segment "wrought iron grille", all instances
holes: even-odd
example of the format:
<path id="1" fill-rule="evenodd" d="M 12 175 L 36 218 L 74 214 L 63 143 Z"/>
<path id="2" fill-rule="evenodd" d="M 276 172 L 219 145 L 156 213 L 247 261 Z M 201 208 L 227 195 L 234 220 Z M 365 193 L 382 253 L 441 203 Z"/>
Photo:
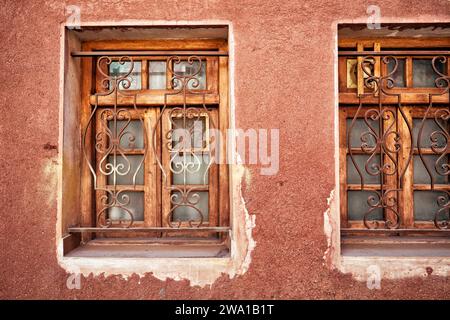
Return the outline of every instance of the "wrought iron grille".
<path id="1" fill-rule="evenodd" d="M 450 173 L 450 168 L 447 158 L 450 149 L 448 123 L 450 116 L 450 99 L 445 103 L 435 103 L 436 98 L 448 97 L 450 86 L 450 78 L 438 65 L 447 64 L 449 56 L 448 52 L 435 55 L 431 58 L 431 63 L 435 76 L 434 82 L 435 88 L 426 93 L 426 99 L 423 116 L 420 123 L 417 137 L 413 133 L 413 123 L 411 117 L 407 116 L 402 93 L 395 89 L 396 85 L 394 76 L 399 68 L 399 57 L 403 54 L 412 54 L 416 56 L 426 56 L 430 59 L 430 52 L 421 51 L 411 52 L 341 52 L 342 56 L 358 56 L 360 60 L 359 70 L 364 76 L 364 89 L 362 93 L 358 93 L 358 106 L 348 128 L 346 140 L 350 161 L 356 170 L 361 186 L 360 190 L 372 192 L 367 198 L 368 209 L 363 215 L 363 224 L 366 229 L 382 231 L 389 230 L 404 230 L 401 211 L 398 200 L 404 190 L 404 180 L 405 172 L 411 167 L 415 148 L 429 178 L 429 190 L 434 191 L 436 187 L 436 176 L 448 177 Z M 438 195 L 435 200 L 439 208 L 434 214 L 433 222 L 436 230 L 444 230 L 449 228 L 450 190 L 439 190 L 448 196 Z M 355 148 L 351 147 L 351 143 L 354 139 L 356 123 L 358 119 L 362 119 L 367 129 L 357 136 L 358 144 Z M 376 190 L 368 187 L 367 182 L 368 177 L 379 177 L 380 189 Z M 388 71 L 384 75 L 374 74 L 375 62 L 384 65 Z M 426 133 L 424 129 L 425 123 L 429 118 L 433 120 L 437 129 Z M 356 161 L 355 152 L 364 155 L 368 159 L 363 163 Z M 398 121 L 402 121 L 406 126 L 406 135 L 399 132 Z M 373 218 L 380 209 L 384 213 L 382 221 Z M 425 160 L 425 155 L 433 155 L 437 159 L 432 163 Z M 429 142 L 428 149 L 424 147 L 423 143 L 424 139 Z M 344 227 L 343 231 L 352 231 Z"/>
<path id="2" fill-rule="evenodd" d="M 181 60 L 179 56 L 173 56 L 167 59 L 167 67 L 172 75 L 171 82 L 173 88 L 177 88 L 173 92 L 164 94 L 164 105 L 158 118 L 152 133 L 153 141 L 152 145 L 153 151 L 156 155 L 157 145 L 156 132 L 162 121 L 162 115 L 167 111 L 167 99 L 168 95 L 183 95 L 183 101 L 182 106 L 170 108 L 168 118 L 171 124 L 169 129 L 162 133 L 169 142 L 164 145 L 170 153 L 170 165 L 165 167 L 159 157 L 157 157 L 158 165 L 163 175 L 163 187 L 170 192 L 170 201 L 172 206 L 166 219 L 168 224 L 172 227 L 181 227 L 181 221 L 174 223 L 173 216 L 176 209 L 180 207 L 187 207 L 192 208 L 198 217 L 197 221 L 189 220 L 188 223 L 190 227 L 200 227 L 205 219 L 205 215 L 197 206 L 200 196 L 198 188 L 188 185 L 186 175 L 200 172 L 202 161 L 207 158 L 207 165 L 203 175 L 203 184 L 207 184 L 206 182 L 208 173 L 211 166 L 214 161 L 214 155 L 211 151 L 210 145 L 212 141 L 204 141 L 207 147 L 202 149 L 207 151 L 207 157 L 199 157 L 195 150 L 196 146 L 192 144 L 193 137 L 203 137 L 203 128 L 195 125 L 197 121 L 187 121 L 190 120 L 196 120 L 201 121 L 202 115 L 206 115 L 206 119 L 208 119 L 210 128 L 217 128 L 205 102 L 205 93 L 196 91 L 200 84 L 199 80 L 196 76 L 200 74 L 202 67 L 202 60 L 197 56 L 189 56 L 186 61 L 193 67 L 191 74 L 178 73 L 173 66 L 180 64 Z M 173 174 L 183 174 L 182 185 L 174 186 L 168 178 L 167 167 Z M 187 95 L 200 95 L 202 98 L 202 103 L 199 107 L 187 105 L 186 100 Z M 178 131 L 182 131 L 177 140 L 173 143 L 174 135 Z M 194 161 L 187 161 L 189 157 Z M 173 119 L 182 120 L 177 122 Z"/>
<path id="3" fill-rule="evenodd" d="M 101 205 L 95 214 L 97 226 L 69 228 L 71 232 L 93 232 L 134 230 L 138 232 L 159 231 L 188 231 L 195 230 L 217 232 L 228 232 L 230 227 L 205 225 L 205 214 L 197 205 L 200 198 L 200 188 L 187 182 L 186 175 L 199 173 L 202 167 L 203 183 L 206 186 L 208 173 L 215 160 L 213 141 L 198 123 L 201 119 L 205 119 L 209 131 L 217 127 L 205 101 L 205 90 L 198 90 L 200 83 L 198 76 L 203 69 L 202 59 L 197 55 L 185 55 L 193 52 L 181 52 L 168 57 L 166 61 L 166 73 L 170 75 L 171 90 L 164 90 L 164 102 L 159 111 L 156 122 L 149 133 L 137 103 L 140 91 L 129 90 L 132 84 L 130 77 L 135 63 L 134 54 L 119 56 L 115 53 L 100 56 L 94 52 L 90 54 L 75 53 L 74 56 L 98 56 L 96 67 L 101 76 L 101 91 L 95 93 L 90 117 L 82 133 L 82 151 L 86 162 L 92 175 L 94 190 L 103 194 L 100 198 Z M 127 207 L 132 200 L 126 192 L 136 190 L 137 176 L 149 151 L 153 153 L 162 176 L 162 188 L 170 194 L 171 209 L 166 217 L 167 227 L 135 227 L 135 214 Z M 144 144 L 143 156 L 137 165 L 132 167 L 128 153 L 127 146 L 132 148 L 137 138 L 130 128 L 131 121 L 136 119 L 140 122 L 143 130 Z M 189 207 L 197 216 L 184 223 L 173 219 L 175 210 L 181 207 Z M 96 118 L 111 125 L 102 126 L 94 135 L 93 148 L 98 157 L 91 157 L 92 153 L 88 139 L 89 131 L 95 124 Z M 128 65 L 129 69 L 124 73 L 112 75 L 104 70 L 104 66 L 109 67 L 113 61 L 123 66 Z M 132 185 L 118 189 L 117 178 L 132 174 Z M 122 210 L 126 215 L 113 221 L 109 213 L 114 208 Z M 100 97 L 113 97 L 111 106 L 99 106 Z M 170 96 L 181 96 L 181 104 L 169 106 L 168 100 Z M 168 173 L 182 175 L 182 182 L 173 185 Z M 179 72 L 175 67 L 183 62 L 188 64 L 190 72 Z M 131 100 L 130 106 L 124 107 L 117 102 L 122 96 Z M 161 158 L 160 148 L 165 148 L 170 157 L 168 162 Z M 139 52 L 139 55 L 159 56 L 168 52 Z M 198 137 L 202 139 L 199 157 L 197 145 L 192 145 L 192 140 Z M 188 102 L 190 97 L 201 97 L 195 100 L 201 102 L 194 105 Z M 99 179 L 108 179 L 108 184 L 99 183 Z M 209 56 L 214 54 L 210 52 L 201 52 Z M 223 52 L 215 52 L 214 55 L 223 55 Z M 157 139 L 160 131 L 163 139 Z M 207 161 L 203 167 L 202 161 Z M 163 123 L 168 119 L 170 123 Z M 119 126 L 119 122 L 124 124 Z"/>

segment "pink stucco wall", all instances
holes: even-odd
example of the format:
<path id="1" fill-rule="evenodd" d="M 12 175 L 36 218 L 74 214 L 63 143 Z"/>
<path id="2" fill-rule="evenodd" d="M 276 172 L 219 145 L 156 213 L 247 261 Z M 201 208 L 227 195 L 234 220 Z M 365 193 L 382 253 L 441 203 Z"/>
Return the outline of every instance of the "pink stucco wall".
<path id="1" fill-rule="evenodd" d="M 323 214 L 327 207 L 327 197 L 335 186 L 334 151 L 335 66 L 336 22 L 366 22 L 367 1 L 288 1 L 252 0 L 230 1 L 209 0 L 161 1 L 39 1 L 1 1 L 0 13 L 2 53 L 1 68 L 1 163 L 0 298 L 7 298 L 243 298 L 450 298 L 450 279 L 435 276 L 398 280 L 383 280 L 381 290 L 369 290 L 364 283 L 329 269 L 322 258 L 328 245 L 323 230 Z M 277 176 L 260 176 L 258 166 L 249 166 L 252 182 L 244 187 L 243 195 L 249 212 L 256 215 L 257 224 L 252 234 L 257 243 L 248 272 L 231 280 L 224 275 L 209 288 L 190 287 L 187 281 L 160 281 L 150 275 L 140 279 L 136 276 L 126 280 L 118 276 L 82 278 L 82 290 L 67 290 L 66 285 L 67 273 L 56 263 L 55 230 L 57 211 L 57 148 L 59 131 L 59 73 L 61 23 L 65 21 L 65 4 L 81 5 L 82 21 L 118 21 L 128 19 L 161 20 L 191 20 L 214 19 L 230 21 L 234 27 L 236 127 L 244 128 L 280 128 L 280 170 Z M 376 1 L 380 7 L 384 22 L 450 22 L 450 4 L 447 0 L 433 1 Z"/>

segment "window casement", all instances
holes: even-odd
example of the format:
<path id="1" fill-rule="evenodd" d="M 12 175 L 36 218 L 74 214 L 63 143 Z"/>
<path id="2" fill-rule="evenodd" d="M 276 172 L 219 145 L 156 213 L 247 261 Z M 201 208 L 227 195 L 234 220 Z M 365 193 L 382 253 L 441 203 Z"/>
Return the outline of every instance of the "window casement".
<path id="1" fill-rule="evenodd" d="M 365 235 L 376 236 L 398 236 L 403 238 L 411 236 L 450 236 L 450 186 L 449 182 L 450 168 L 449 158 L 450 148 L 449 134 L 450 102 L 449 98 L 450 70 L 449 56 L 450 38 L 410 39 L 379 38 L 375 39 L 339 39 L 339 121 L 340 205 L 341 233 L 344 237 Z"/>
<path id="2" fill-rule="evenodd" d="M 82 243 L 95 239 L 105 241 L 121 238 L 143 239 L 155 242 L 170 241 L 227 243 L 230 229 L 229 217 L 228 168 L 225 159 L 226 147 L 225 132 L 228 127 L 228 63 L 227 44 L 226 40 L 202 39 L 182 39 L 176 40 L 120 41 L 90 41 L 83 44 L 82 51 L 72 52 L 72 57 L 82 57 L 82 71 L 81 150 L 83 154 L 81 173 L 82 216 L 80 225 L 69 227 L 71 234 L 82 234 Z"/>

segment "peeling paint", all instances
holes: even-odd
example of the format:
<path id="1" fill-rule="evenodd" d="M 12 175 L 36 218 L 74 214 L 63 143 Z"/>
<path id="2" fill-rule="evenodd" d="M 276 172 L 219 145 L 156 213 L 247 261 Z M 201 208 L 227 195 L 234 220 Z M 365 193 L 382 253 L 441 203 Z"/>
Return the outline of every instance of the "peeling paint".
<path id="1" fill-rule="evenodd" d="M 430 267 L 433 271 L 433 276 L 438 276 L 447 277 L 450 273 L 450 259 L 447 257 L 442 258 L 426 257 L 343 257 L 343 261 L 340 270 L 343 273 L 351 274 L 352 278 L 358 281 L 366 281 L 369 275 L 368 269 L 372 266 L 377 266 L 381 272 L 381 279 L 399 279 L 419 277 L 427 277 L 431 275 L 429 273 Z"/>
<path id="2" fill-rule="evenodd" d="M 41 184 L 38 189 L 48 195 L 46 199 L 46 202 L 49 206 L 54 204 L 56 200 L 57 194 L 54 190 L 57 190 L 58 182 L 58 169 L 59 165 L 56 157 L 54 158 L 47 158 L 43 160 L 42 169 L 41 168 L 42 175 Z"/>
<path id="3" fill-rule="evenodd" d="M 324 253 L 323 258 L 325 262 L 324 262 L 329 268 L 334 269 L 338 262 L 335 258 L 336 258 L 335 251 L 336 253 L 336 244 L 339 240 L 339 237 L 336 242 L 336 230 L 340 230 L 336 223 L 335 214 L 336 208 L 335 189 L 333 189 L 327 199 L 327 203 L 328 207 L 324 213 L 324 233 L 326 237 L 327 243 L 327 248 Z"/>
<path id="4" fill-rule="evenodd" d="M 58 263 L 69 273 L 79 273 L 86 277 L 92 275 L 96 277 L 101 276 L 121 276 L 125 281 L 135 274 L 141 278 L 150 275 L 162 281 L 170 279 L 177 281 L 188 280 L 191 286 L 210 286 L 225 273 L 231 279 L 248 271 L 251 261 L 251 254 L 257 244 L 252 237 L 252 230 L 255 226 L 255 215 L 250 215 L 245 206 L 245 202 L 240 191 L 245 170 L 242 165 L 235 165 L 231 168 L 233 180 L 239 183 L 232 188 L 238 194 L 234 197 L 232 214 L 233 226 L 231 244 L 231 256 L 226 258 L 135 258 L 131 259 L 115 258 L 96 258 L 62 257 L 62 239 L 59 244 L 59 250 Z"/>

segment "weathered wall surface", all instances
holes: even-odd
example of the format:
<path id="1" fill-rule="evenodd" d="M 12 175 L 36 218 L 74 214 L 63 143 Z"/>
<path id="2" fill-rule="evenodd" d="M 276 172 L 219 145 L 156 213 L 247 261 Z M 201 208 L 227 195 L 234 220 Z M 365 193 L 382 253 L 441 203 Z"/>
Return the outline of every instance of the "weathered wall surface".
<path id="1" fill-rule="evenodd" d="M 324 263 L 323 256 L 328 246 L 323 229 L 323 214 L 327 208 L 327 197 L 335 186 L 334 131 L 335 86 L 334 59 L 336 40 L 336 22 L 366 22 L 367 1 L 287 1 L 253 0 L 229 1 L 210 0 L 164 1 L 11 1 L 2 0 L 0 8 L 2 55 L 0 66 L 1 74 L 1 163 L 0 298 L 131 298 L 146 299 L 195 298 L 450 298 L 450 279 L 432 275 L 420 278 L 397 280 L 382 280 L 382 290 L 368 290 L 364 282 L 357 282 L 349 276 L 330 270 Z M 257 223 L 252 235 L 257 243 L 248 272 L 231 280 L 224 275 L 209 288 L 190 287 L 187 281 L 161 281 L 149 275 L 143 278 L 135 276 L 125 280 L 118 276 L 82 278 L 80 290 L 67 290 L 66 285 L 67 273 L 57 264 L 55 232 L 57 209 L 57 158 L 59 97 L 60 25 L 65 19 L 65 4 L 81 5 L 81 21 L 120 21 L 130 19 L 157 20 L 195 20 L 214 19 L 231 21 L 234 27 L 236 128 L 280 128 L 280 170 L 277 176 L 260 176 L 258 166 L 249 166 L 251 180 L 244 186 L 243 195 L 250 214 L 255 214 Z M 450 1 L 377 1 L 385 22 L 450 22 Z"/>

